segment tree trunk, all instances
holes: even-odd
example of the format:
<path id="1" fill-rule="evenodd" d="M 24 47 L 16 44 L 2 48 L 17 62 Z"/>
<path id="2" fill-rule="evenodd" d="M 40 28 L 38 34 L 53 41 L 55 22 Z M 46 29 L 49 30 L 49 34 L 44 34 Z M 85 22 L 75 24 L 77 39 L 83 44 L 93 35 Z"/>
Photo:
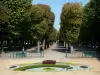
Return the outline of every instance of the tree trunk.
<path id="1" fill-rule="evenodd" d="M 40 41 L 38 40 L 37 44 L 38 48 L 37 52 L 39 56 L 40 48 Z"/>
<path id="2" fill-rule="evenodd" d="M 4 53 L 4 42 L 5 41 L 1 40 L 1 52 Z"/>
<path id="3" fill-rule="evenodd" d="M 16 44 L 16 40 L 17 39 L 13 40 L 14 44 L 14 49 L 12 50 L 16 50 L 17 49 Z"/>
<path id="4" fill-rule="evenodd" d="M 70 52 L 71 51 L 70 44 L 68 41 L 68 51 Z"/>
<path id="5" fill-rule="evenodd" d="M 47 44 L 47 48 L 49 48 L 49 44 Z"/>
<path id="6" fill-rule="evenodd" d="M 7 46 L 10 50 L 10 43 L 11 45 L 10 41 L 11 42 L 9 38 L 7 41 Z"/>
<path id="7" fill-rule="evenodd" d="M 45 41 L 45 49 L 47 49 L 47 38 Z"/>
<path id="8" fill-rule="evenodd" d="M 66 42 L 64 40 L 64 47 L 66 47 Z"/>
<path id="9" fill-rule="evenodd" d="M 45 39 L 43 42 L 43 51 L 45 48 Z"/>

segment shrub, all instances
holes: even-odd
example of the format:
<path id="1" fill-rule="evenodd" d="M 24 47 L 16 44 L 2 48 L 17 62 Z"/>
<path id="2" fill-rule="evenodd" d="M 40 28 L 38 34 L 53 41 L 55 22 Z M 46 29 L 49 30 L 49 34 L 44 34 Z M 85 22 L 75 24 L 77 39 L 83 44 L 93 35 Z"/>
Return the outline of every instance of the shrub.
<path id="1" fill-rule="evenodd" d="M 82 65 L 84 66 L 79 66 L 82 68 L 87 68 L 89 67 Z"/>
<path id="2" fill-rule="evenodd" d="M 54 60 L 45 60 L 41 63 L 46 64 L 56 64 L 56 61 Z"/>
<path id="3" fill-rule="evenodd" d="M 15 65 L 13 65 L 8 68 L 16 68 L 18 66 Z"/>

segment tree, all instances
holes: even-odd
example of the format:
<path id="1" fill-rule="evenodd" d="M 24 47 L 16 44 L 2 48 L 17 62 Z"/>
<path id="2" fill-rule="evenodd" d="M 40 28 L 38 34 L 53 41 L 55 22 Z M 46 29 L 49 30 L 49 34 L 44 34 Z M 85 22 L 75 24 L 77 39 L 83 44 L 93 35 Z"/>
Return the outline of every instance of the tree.
<path id="1" fill-rule="evenodd" d="M 28 32 L 30 25 L 29 27 L 30 23 L 30 19 L 31 21 L 30 16 L 31 2 L 33 0 L 13 0 L 15 1 L 9 0 L 4 0 L 0 1 L 9 11 L 8 14 L 8 20 L 9 24 L 8 27 L 9 25 L 8 30 L 9 28 L 8 32 L 9 30 L 9 35 L 8 39 L 11 40 L 13 40 L 13 43 L 14 41 L 16 46 L 16 42 L 19 40 L 21 40 L 22 41 L 22 45 L 23 44 L 23 40 L 27 38 L 28 37 L 26 37 L 29 32 Z"/>
<path id="2" fill-rule="evenodd" d="M 30 32 L 31 30 L 31 35 L 32 35 L 34 39 L 34 36 L 37 40 L 42 41 L 45 39 L 46 41 L 46 45 L 49 44 L 49 40 L 48 40 L 50 35 L 53 28 L 54 20 L 55 17 L 53 12 L 51 10 L 50 6 L 42 4 L 37 4 L 39 5 L 33 5 L 31 11 L 31 21 L 32 25 L 31 28 Z"/>
<path id="3" fill-rule="evenodd" d="M 8 37 L 8 16 L 7 12 L 8 12 L 6 7 L 5 9 L 5 6 L 1 4 L 1 1 L 0 3 L 0 35 L 1 47 L 2 53 L 3 51 L 3 44 L 4 40 Z"/>
<path id="4" fill-rule="evenodd" d="M 30 39 L 32 43 L 33 40 L 37 40 L 41 41 L 44 40 L 45 36 L 45 35 L 48 36 L 48 40 L 50 34 L 48 34 L 52 31 L 55 15 L 54 17 L 54 13 L 51 10 L 50 6 L 48 5 L 40 4 L 36 5 L 32 5 L 32 0 L 13 0 L 15 1 L 9 0 L 1 0 L 0 3 L 1 3 L 0 6 L 0 26 L 3 26 L 0 29 L 0 33 L 2 33 L 3 35 L 0 35 L 1 36 L 4 37 L 4 35 L 4 33 L 6 37 L 7 35 L 6 39 L 3 40 L 6 41 L 8 45 L 12 44 L 14 47 L 14 44 L 16 49 L 16 45 L 21 46 L 21 47 L 24 46 L 25 41 L 30 41 Z M 6 34 L 3 32 L 7 31 L 7 33 Z M 1 42 L 2 40 L 2 38 L 0 37 Z M 20 44 L 20 45 L 17 44 L 21 43 Z M 7 15 L 6 13 L 7 10 Z M 13 46 L 8 46 L 11 47 Z"/>
<path id="5" fill-rule="evenodd" d="M 49 39 L 48 39 L 50 43 L 55 42 L 57 39 L 57 31 L 53 26 L 53 28 L 50 35 L 49 34 Z"/>
<path id="6" fill-rule="evenodd" d="M 44 34 L 46 34 L 45 37 L 46 35 L 45 41 L 46 39 L 47 48 L 49 48 L 50 41 L 48 40 L 52 37 L 49 36 L 53 34 L 52 33 L 54 29 L 53 24 L 54 26 L 55 16 L 53 12 L 49 12 L 49 14 L 48 25 L 47 32 Z M 56 36 L 56 35 L 55 34 L 55 36 Z"/>
<path id="7" fill-rule="evenodd" d="M 81 29 L 80 34 L 80 40 L 82 43 L 86 42 L 84 43 L 88 45 L 89 43 L 93 45 L 91 46 L 96 45 L 98 45 L 99 46 L 98 49 L 100 46 L 100 35 L 97 33 L 100 32 L 100 25 L 99 27 L 100 21 L 100 7 L 99 9 L 100 5 L 100 2 L 97 0 L 91 0 L 84 8 L 83 20 Z"/>
<path id="8" fill-rule="evenodd" d="M 90 7 L 89 9 L 90 3 L 89 3 L 83 8 L 83 12 L 82 23 L 80 31 L 79 40 L 82 40 L 80 41 L 84 43 L 85 44 L 89 44 L 87 43 L 92 40 L 90 38 L 92 37 L 91 33 L 91 29 L 92 23 L 91 24 L 92 20 L 92 17 L 90 16 L 94 15 L 90 13 L 91 11 Z"/>
<path id="9" fill-rule="evenodd" d="M 47 22 L 45 18 L 44 17 L 44 12 L 45 12 L 41 7 L 37 5 L 33 5 L 31 11 L 31 21 L 32 25 L 31 26 L 31 31 L 30 29 L 31 33 L 32 37 L 33 35 L 33 39 L 35 36 L 35 39 L 41 41 L 43 38 L 47 29 Z"/>
<path id="10" fill-rule="evenodd" d="M 68 3 L 64 4 L 64 5 L 62 9 L 61 18 L 60 26 L 61 24 L 60 31 L 60 35 L 63 40 L 64 41 L 68 43 L 69 46 L 69 43 L 73 43 L 78 41 L 78 39 L 80 27 L 82 20 L 82 6 L 78 3 Z"/>

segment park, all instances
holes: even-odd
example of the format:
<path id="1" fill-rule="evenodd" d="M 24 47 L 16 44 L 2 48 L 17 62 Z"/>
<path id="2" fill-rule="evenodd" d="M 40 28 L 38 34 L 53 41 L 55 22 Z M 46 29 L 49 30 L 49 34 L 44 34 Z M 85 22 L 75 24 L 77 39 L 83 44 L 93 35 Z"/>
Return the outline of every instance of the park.
<path id="1" fill-rule="evenodd" d="M 67 75 L 100 75 L 100 34 L 99 36 L 100 29 L 100 25 L 99 27 L 100 21 L 100 1 L 98 0 L 53 0 L 55 1 L 49 0 L 0 0 L 0 75 L 37 75 L 42 75 L 40 74 L 47 75 L 62 75 L 60 74 Z"/>

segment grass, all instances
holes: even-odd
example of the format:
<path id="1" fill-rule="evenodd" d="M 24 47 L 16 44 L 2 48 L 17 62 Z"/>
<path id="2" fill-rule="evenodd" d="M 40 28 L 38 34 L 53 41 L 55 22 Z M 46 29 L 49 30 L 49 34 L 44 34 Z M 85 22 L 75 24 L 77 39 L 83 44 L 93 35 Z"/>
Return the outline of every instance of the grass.
<path id="1" fill-rule="evenodd" d="M 69 62 L 65 64 L 72 65 L 78 65 L 75 63 Z"/>
<path id="2" fill-rule="evenodd" d="M 45 68 L 42 70 L 50 71 L 50 70 L 54 71 L 56 69 L 54 68 Z"/>
<path id="3" fill-rule="evenodd" d="M 76 63 L 68 62 L 62 63 L 64 62 L 57 62 L 57 64 L 61 64 L 72 65 L 78 65 Z"/>
<path id="4" fill-rule="evenodd" d="M 56 64 L 39 64 L 37 65 L 31 65 L 20 67 L 13 70 L 16 71 L 24 71 L 28 69 L 34 68 L 45 67 L 54 67 L 67 68 L 72 68 L 68 65 L 64 65 Z"/>
<path id="5" fill-rule="evenodd" d="M 36 63 L 28 63 L 20 64 L 20 66 L 32 65 L 35 64 L 33 65 L 43 64 L 40 62 Z"/>

